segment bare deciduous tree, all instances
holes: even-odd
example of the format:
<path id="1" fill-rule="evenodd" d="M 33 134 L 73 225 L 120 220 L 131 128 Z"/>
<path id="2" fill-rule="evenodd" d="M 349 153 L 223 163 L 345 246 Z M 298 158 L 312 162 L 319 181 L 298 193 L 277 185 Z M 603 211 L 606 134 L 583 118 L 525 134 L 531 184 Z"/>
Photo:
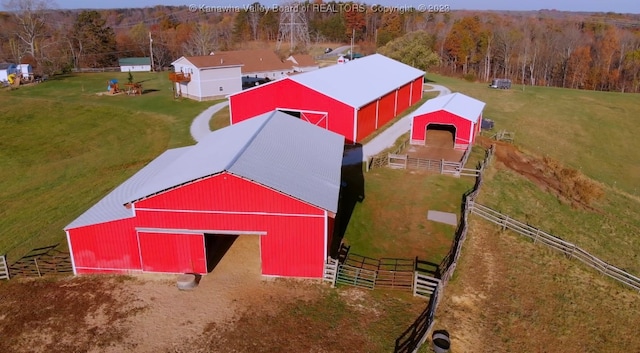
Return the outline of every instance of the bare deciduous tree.
<path id="1" fill-rule="evenodd" d="M 4 7 L 13 13 L 17 26 L 15 35 L 25 47 L 25 53 L 30 54 L 35 60 L 37 57 L 38 43 L 44 36 L 46 32 L 47 18 L 47 12 L 56 5 L 53 1 L 43 0 L 4 0 L 2 3 Z"/>

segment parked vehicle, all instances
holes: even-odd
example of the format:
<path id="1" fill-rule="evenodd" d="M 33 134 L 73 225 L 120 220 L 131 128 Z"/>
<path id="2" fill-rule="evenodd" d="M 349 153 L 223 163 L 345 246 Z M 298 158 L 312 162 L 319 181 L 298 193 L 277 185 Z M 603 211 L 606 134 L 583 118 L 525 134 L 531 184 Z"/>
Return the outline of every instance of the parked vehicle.
<path id="1" fill-rule="evenodd" d="M 493 79 L 490 85 L 489 86 L 490 88 L 499 89 L 510 89 L 511 87 L 511 80 L 507 79 Z"/>
<path id="2" fill-rule="evenodd" d="M 494 127 L 494 121 L 490 119 L 483 118 L 481 124 L 481 129 L 484 130 L 492 130 Z"/>

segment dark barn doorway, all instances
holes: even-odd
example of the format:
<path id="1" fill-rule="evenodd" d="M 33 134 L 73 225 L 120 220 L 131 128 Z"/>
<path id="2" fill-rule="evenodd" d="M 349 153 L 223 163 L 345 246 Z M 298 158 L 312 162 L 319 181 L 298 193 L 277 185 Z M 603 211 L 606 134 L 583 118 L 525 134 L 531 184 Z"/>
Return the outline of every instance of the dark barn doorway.
<path id="1" fill-rule="evenodd" d="M 278 110 L 280 111 L 287 114 L 297 118 L 300 119 L 302 113 L 299 111 L 280 110 Z"/>
<path id="2" fill-rule="evenodd" d="M 239 235 L 213 234 L 204 234 L 205 244 L 205 250 L 206 258 L 207 272 L 211 272 L 220 262 L 225 255 L 237 239 Z"/>
<path id="3" fill-rule="evenodd" d="M 432 123 L 427 125 L 426 129 L 425 138 L 425 145 L 430 147 L 447 148 L 455 148 L 455 143 L 456 129 L 454 125 L 444 124 L 436 124 Z"/>

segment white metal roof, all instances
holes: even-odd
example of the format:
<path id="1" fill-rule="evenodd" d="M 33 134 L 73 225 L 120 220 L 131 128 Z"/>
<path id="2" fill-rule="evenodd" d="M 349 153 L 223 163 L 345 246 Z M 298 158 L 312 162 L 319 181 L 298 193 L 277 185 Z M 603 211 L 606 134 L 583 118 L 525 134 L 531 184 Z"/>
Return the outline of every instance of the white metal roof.
<path id="1" fill-rule="evenodd" d="M 423 79 L 425 72 L 387 57 L 380 54 L 375 54 L 352 60 L 344 64 L 331 66 L 312 71 L 304 72 L 288 78 L 292 80 L 347 104 L 355 108 L 359 108 L 400 87 L 417 78 Z"/>
<path id="2" fill-rule="evenodd" d="M 130 178 L 113 190 L 97 203 L 90 208 L 63 229 L 69 229 L 116 220 L 134 217 L 133 211 L 123 206 L 129 199 L 132 194 L 165 168 L 191 147 L 184 147 L 166 151 Z"/>
<path id="3" fill-rule="evenodd" d="M 211 133 L 194 146 L 167 151 L 113 191 L 64 229 L 68 229 L 125 218 L 133 217 L 133 212 L 123 205 L 189 182 L 226 171 L 261 184 L 331 212 L 337 212 L 341 173 L 341 166 L 344 144 L 343 136 L 315 126 L 276 110 Z"/>
<path id="4" fill-rule="evenodd" d="M 455 93 L 441 96 L 428 100 L 422 105 L 415 110 L 412 114 L 413 117 L 442 110 L 443 110 L 461 117 L 474 123 L 477 123 L 486 103 L 460 93 Z"/>

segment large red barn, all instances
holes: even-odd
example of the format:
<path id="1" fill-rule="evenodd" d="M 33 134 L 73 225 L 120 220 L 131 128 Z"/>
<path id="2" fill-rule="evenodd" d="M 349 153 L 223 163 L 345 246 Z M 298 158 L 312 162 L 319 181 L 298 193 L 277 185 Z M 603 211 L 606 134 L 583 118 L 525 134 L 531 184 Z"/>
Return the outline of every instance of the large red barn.
<path id="1" fill-rule="evenodd" d="M 460 93 L 454 93 L 431 99 L 427 101 L 413 112 L 412 117 L 410 143 L 415 145 L 428 143 L 428 135 L 427 131 L 430 129 L 442 129 L 451 131 L 453 135 L 452 142 L 455 149 L 465 150 L 469 145 L 473 145 L 475 139 L 481 128 L 482 119 L 482 115 L 485 103 Z"/>
<path id="2" fill-rule="evenodd" d="M 349 143 L 359 142 L 381 127 L 422 98 L 424 72 L 379 54 L 374 54 L 347 63 L 298 74 L 240 92 L 229 96 L 231 125 L 272 110 L 284 111 L 311 123 L 343 135 Z"/>
<path id="3" fill-rule="evenodd" d="M 75 273 L 129 273 L 148 272 L 205 274 L 209 265 L 207 255 L 216 238 L 224 235 L 259 236 L 261 265 L 263 276 L 318 278 L 322 276 L 333 229 L 339 195 L 344 137 L 311 125 L 282 112 L 269 112 L 253 119 L 213 132 L 194 146 L 168 150 L 118 187 L 65 228 Z"/>

